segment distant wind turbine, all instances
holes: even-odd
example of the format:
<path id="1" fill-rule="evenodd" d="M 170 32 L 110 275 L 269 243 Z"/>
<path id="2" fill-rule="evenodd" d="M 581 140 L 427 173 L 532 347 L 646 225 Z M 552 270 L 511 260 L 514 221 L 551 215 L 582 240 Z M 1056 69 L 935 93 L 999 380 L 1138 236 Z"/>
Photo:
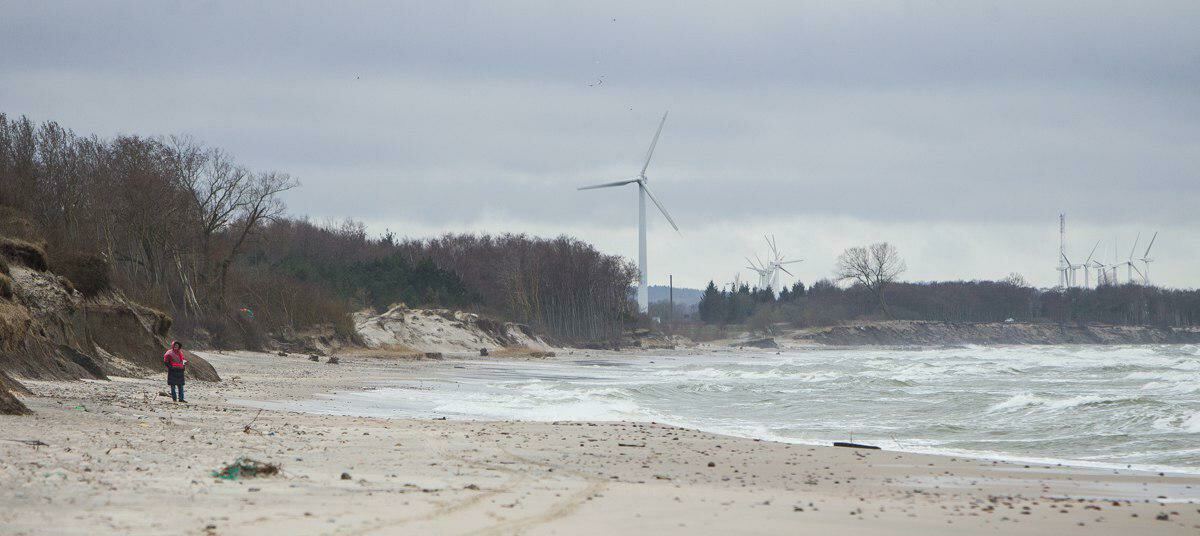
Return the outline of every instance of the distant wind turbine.
<path id="1" fill-rule="evenodd" d="M 769 284 L 769 280 L 773 274 L 773 270 L 761 264 L 761 258 L 757 264 L 752 260 L 747 257 L 746 259 L 748 263 L 747 269 L 750 269 L 758 274 L 759 278 L 758 288 L 766 288 Z"/>
<path id="2" fill-rule="evenodd" d="M 1135 271 L 1145 279 L 1144 275 L 1136 266 L 1133 262 L 1138 243 L 1140 240 L 1140 231 L 1137 235 L 1129 256 L 1123 264 L 1127 266 L 1127 283 L 1134 283 L 1135 280 L 1132 273 Z"/>
<path id="3" fill-rule="evenodd" d="M 1084 265 L 1072 264 L 1064 252 L 1061 257 L 1065 264 L 1063 264 L 1063 277 L 1065 281 L 1065 285 L 1064 288 L 1074 287 L 1076 283 L 1076 276 L 1078 269 L 1084 267 Z"/>
<path id="4" fill-rule="evenodd" d="M 1155 232 L 1149 245 L 1142 256 L 1141 260 L 1145 266 L 1145 270 L 1143 274 L 1144 284 L 1146 285 L 1150 285 L 1150 263 L 1154 261 L 1154 259 L 1149 257 L 1150 251 L 1155 242 L 1157 236 L 1157 232 Z"/>
<path id="5" fill-rule="evenodd" d="M 1095 252 L 1099 245 L 1100 241 L 1097 241 L 1093 249 L 1085 261 L 1082 266 L 1084 270 L 1085 277 L 1084 288 L 1090 288 L 1091 284 L 1090 270 Z M 1097 286 L 1099 286 L 1099 274 L 1097 280 Z"/>
<path id="6" fill-rule="evenodd" d="M 768 265 L 771 270 L 768 283 L 771 288 L 775 291 L 779 291 L 779 272 L 781 271 L 791 276 L 796 276 L 785 268 L 784 265 L 802 262 L 802 259 L 786 261 L 777 248 L 777 243 L 772 235 L 770 238 L 763 236 L 769 245 L 772 253 L 772 259 Z"/>
<path id="7" fill-rule="evenodd" d="M 645 201 L 648 196 L 674 229 L 679 233 L 679 228 L 663 206 L 653 195 L 647 186 L 648 180 L 646 172 L 667 117 L 665 112 L 647 153 L 643 167 L 638 175 L 629 179 L 578 188 L 581 190 L 586 190 L 621 186 L 636 183 L 639 188 L 639 284 L 637 294 L 638 307 L 641 313 L 648 313 L 648 283 L 646 226 L 646 206 Z"/>
<path id="8" fill-rule="evenodd" d="M 1108 266 L 1097 260 L 1093 260 L 1091 265 L 1097 269 L 1097 275 L 1096 286 L 1098 287 L 1104 285 L 1111 285 L 1115 284 L 1112 280 L 1108 273 Z"/>

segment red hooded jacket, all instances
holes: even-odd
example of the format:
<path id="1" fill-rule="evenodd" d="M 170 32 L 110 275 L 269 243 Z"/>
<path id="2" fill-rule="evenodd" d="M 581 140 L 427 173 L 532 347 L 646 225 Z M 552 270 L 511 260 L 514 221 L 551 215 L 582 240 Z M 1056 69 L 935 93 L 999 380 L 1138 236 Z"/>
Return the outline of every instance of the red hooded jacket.
<path id="1" fill-rule="evenodd" d="M 175 349 L 175 343 L 173 342 L 170 349 L 164 354 L 163 359 L 165 365 L 173 369 L 183 369 L 185 366 L 186 360 L 181 349 Z"/>

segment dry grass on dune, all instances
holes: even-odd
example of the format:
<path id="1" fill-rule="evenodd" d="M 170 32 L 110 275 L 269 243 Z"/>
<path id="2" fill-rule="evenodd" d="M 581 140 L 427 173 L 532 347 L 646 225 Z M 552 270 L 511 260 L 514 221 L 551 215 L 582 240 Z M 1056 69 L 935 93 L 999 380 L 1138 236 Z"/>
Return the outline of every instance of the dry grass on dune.
<path id="1" fill-rule="evenodd" d="M 10 261 L 20 263 L 32 269 L 39 271 L 45 271 L 49 268 L 46 254 L 43 248 L 33 243 L 22 240 L 10 238 L 0 238 L 0 255 Z"/>
<path id="2" fill-rule="evenodd" d="M 13 391 L 25 394 L 28 394 L 28 390 L 2 372 L 0 372 L 0 415 L 19 415 L 32 413 L 23 403 L 12 394 Z"/>

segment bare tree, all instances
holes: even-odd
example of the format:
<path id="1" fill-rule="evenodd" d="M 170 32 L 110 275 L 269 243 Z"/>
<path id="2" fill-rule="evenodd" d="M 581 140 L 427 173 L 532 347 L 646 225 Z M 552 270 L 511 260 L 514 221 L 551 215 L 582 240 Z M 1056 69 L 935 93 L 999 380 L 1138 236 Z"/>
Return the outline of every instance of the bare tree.
<path id="1" fill-rule="evenodd" d="M 836 265 L 836 274 L 839 280 L 852 281 L 865 287 L 874 295 L 882 313 L 890 319 L 892 316 L 886 305 L 885 294 L 886 287 L 893 283 L 898 276 L 906 270 L 906 264 L 900 257 L 896 248 L 889 243 L 881 242 L 865 247 L 856 247 L 847 249 L 838 257 Z"/>
<path id="2" fill-rule="evenodd" d="M 1012 272 L 1000 282 L 1016 287 L 1021 288 L 1028 287 L 1029 283 L 1020 273 Z"/>
<path id="3" fill-rule="evenodd" d="M 218 149 L 205 149 L 189 138 L 171 137 L 170 142 L 171 163 L 175 178 L 186 193 L 195 217 L 196 226 L 195 231 L 199 240 L 201 269 L 198 274 L 201 283 L 209 285 L 211 299 L 206 301 L 221 303 L 224 299 L 229 269 L 247 239 L 257 227 L 281 214 L 285 210 L 278 194 L 298 186 L 298 181 L 286 174 L 273 172 L 256 174 L 234 163 L 230 157 Z M 228 248 L 219 253 L 215 250 L 217 237 L 228 243 Z M 191 282 L 185 276 L 184 285 L 188 293 L 194 295 Z"/>
<path id="4" fill-rule="evenodd" d="M 266 172 L 247 176 L 248 180 L 243 181 L 244 190 L 241 195 L 236 219 L 230 229 L 233 234 L 233 242 L 219 266 L 217 297 L 223 301 L 229 268 L 250 234 L 262 224 L 273 220 L 283 214 L 285 207 L 278 195 L 299 185 L 299 181 L 287 174 L 276 172 Z"/>

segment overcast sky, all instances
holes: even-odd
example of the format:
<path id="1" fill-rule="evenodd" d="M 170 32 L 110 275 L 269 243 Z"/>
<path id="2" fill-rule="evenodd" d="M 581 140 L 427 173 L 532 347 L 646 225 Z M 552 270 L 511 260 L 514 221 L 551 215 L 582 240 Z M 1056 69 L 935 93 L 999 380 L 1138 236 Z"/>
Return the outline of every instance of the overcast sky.
<path id="1" fill-rule="evenodd" d="M 0 0 L 0 112 L 56 121 L 84 134 L 187 134 L 227 150 L 253 169 L 287 171 L 303 183 L 286 198 L 292 212 L 319 220 L 352 218 L 417 238 L 454 230 L 574 235 L 612 253 L 636 257 L 637 188 L 577 192 L 578 186 L 635 176 L 661 114 L 671 112 L 648 174 L 651 188 L 683 229 L 676 235 L 657 213 L 650 220 L 650 282 L 695 286 L 751 276 L 742 257 L 765 254 L 764 233 L 772 233 L 804 282 L 830 276 L 837 253 L 850 246 L 888 240 L 900 248 L 911 280 L 999 278 L 1016 271 L 1037 285 L 1055 284 L 1059 212 L 1068 213 L 1069 254 L 1079 263 L 1099 240 L 1098 257 L 1111 263 L 1115 244 L 1123 261 L 1137 236 L 1160 231 L 1151 277 L 1158 283 L 1191 288 L 1200 284 L 1200 2 L 1011 1 L 993 2 L 600 2 L 587 7 L 575 2 L 70 2 Z"/>

